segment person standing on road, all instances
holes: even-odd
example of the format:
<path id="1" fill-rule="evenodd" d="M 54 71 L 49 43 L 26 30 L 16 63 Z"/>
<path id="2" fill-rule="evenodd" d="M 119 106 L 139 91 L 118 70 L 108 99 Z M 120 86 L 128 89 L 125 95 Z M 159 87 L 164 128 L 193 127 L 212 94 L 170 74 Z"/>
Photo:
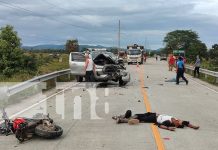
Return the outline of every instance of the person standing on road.
<path id="1" fill-rule="evenodd" d="M 85 56 L 86 58 L 85 67 L 84 68 L 86 73 L 85 76 L 85 81 L 88 82 L 94 82 L 94 72 L 95 66 L 93 61 L 90 56 L 90 54 L 86 54 Z"/>
<path id="2" fill-rule="evenodd" d="M 169 71 L 172 71 L 175 63 L 175 60 L 172 54 L 171 54 L 168 61 L 169 67 Z"/>
<path id="3" fill-rule="evenodd" d="M 200 61 L 199 55 L 197 55 L 195 64 L 194 65 L 195 69 L 194 67 L 194 77 L 196 77 L 196 71 L 198 75 L 198 79 L 199 78 L 200 72 L 199 71 L 201 62 Z"/>
<path id="4" fill-rule="evenodd" d="M 187 86 L 188 84 L 188 80 L 184 77 L 184 73 L 185 69 L 184 62 L 181 56 L 178 58 L 177 65 L 177 71 L 176 82 L 177 86 L 179 84 L 179 80 L 181 76 L 182 78 L 186 83 Z"/>

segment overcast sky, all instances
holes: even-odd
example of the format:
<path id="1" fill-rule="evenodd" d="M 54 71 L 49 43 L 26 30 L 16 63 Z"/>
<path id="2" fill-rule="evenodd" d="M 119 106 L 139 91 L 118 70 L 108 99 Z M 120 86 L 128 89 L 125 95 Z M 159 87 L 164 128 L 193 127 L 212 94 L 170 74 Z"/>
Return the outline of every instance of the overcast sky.
<path id="1" fill-rule="evenodd" d="M 218 0 L 152 0 L 0 0 L 0 27 L 4 26 L 7 24 L 13 25 L 21 38 L 23 45 L 54 44 L 65 44 L 67 39 L 76 38 L 78 39 L 80 44 L 86 44 L 112 46 L 118 46 L 118 21 L 121 20 L 121 46 L 126 48 L 126 45 L 137 43 L 145 46 L 148 48 L 156 49 L 164 46 L 162 41 L 166 33 L 178 29 L 190 29 L 199 33 L 200 39 L 208 45 L 209 49 L 214 43 L 218 43 Z"/>

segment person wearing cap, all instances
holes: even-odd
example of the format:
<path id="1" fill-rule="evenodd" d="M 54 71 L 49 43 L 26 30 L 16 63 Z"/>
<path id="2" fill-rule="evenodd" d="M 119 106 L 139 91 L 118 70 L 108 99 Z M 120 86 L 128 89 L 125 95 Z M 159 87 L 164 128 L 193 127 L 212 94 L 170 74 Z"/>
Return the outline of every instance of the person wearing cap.
<path id="1" fill-rule="evenodd" d="M 149 112 L 140 114 L 136 114 L 132 116 L 132 114 L 131 110 L 127 110 L 125 114 L 126 115 L 114 116 L 113 115 L 112 119 L 116 120 L 117 124 L 124 123 L 128 123 L 132 125 L 134 124 L 141 123 L 153 123 L 159 127 L 160 128 L 172 131 L 175 131 L 176 128 L 182 128 L 187 127 L 195 129 L 199 129 L 200 127 L 192 124 L 188 121 L 184 121 L 180 119 L 178 119 L 172 116 L 163 114 L 158 114 L 153 112 Z"/>
<path id="2" fill-rule="evenodd" d="M 184 62 L 181 56 L 178 58 L 177 65 L 177 73 L 176 80 L 176 84 L 179 85 L 179 80 L 181 76 L 182 78 L 186 83 L 186 85 L 188 85 L 188 81 L 184 76 L 185 69 Z"/>

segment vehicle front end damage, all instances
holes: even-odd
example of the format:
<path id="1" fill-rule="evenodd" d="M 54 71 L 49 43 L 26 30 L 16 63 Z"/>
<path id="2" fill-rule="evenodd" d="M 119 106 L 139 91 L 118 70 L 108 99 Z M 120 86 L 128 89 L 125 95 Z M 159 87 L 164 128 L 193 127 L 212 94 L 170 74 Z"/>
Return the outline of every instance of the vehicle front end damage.
<path id="1" fill-rule="evenodd" d="M 127 84 L 130 80 L 130 76 L 126 69 L 126 68 L 123 63 L 119 63 L 119 62 L 113 59 L 109 56 L 104 54 L 99 54 L 94 60 L 94 62 L 96 66 L 95 75 L 95 79 L 98 81 L 106 82 L 110 80 L 117 82 L 119 82 L 119 85 L 123 85 Z"/>
<path id="2" fill-rule="evenodd" d="M 120 84 L 121 86 L 127 84 L 130 80 L 130 75 L 127 71 L 122 59 L 116 59 L 116 56 L 109 52 L 105 52 L 103 53 L 95 53 L 95 56 L 93 57 L 93 61 L 95 65 L 94 75 L 96 83 L 97 82 L 103 82 L 112 81 L 119 82 L 119 86 Z M 72 75 L 75 75 L 78 82 L 82 82 L 85 75 L 85 68 L 84 70 L 85 62 L 85 55 L 81 53 L 77 52 L 71 52 L 69 58 L 69 63 Z"/>

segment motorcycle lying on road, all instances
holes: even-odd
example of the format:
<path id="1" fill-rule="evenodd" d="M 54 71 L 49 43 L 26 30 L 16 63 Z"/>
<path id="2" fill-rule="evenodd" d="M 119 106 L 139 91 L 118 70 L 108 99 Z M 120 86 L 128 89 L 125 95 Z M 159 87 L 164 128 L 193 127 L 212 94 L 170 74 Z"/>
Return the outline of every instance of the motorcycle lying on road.
<path id="1" fill-rule="evenodd" d="M 60 126 L 56 125 L 53 121 L 49 116 L 49 115 L 37 114 L 31 118 L 25 118 L 23 117 L 15 118 L 13 121 L 5 118 L 4 121 L 4 122 L 0 128 L 0 134 L 4 134 L 7 135 L 11 134 L 15 134 L 15 137 L 21 142 L 22 142 L 29 139 L 34 135 L 36 135 L 40 137 L 52 139 L 52 138 L 56 138 L 61 136 L 63 132 L 63 130 Z"/>

